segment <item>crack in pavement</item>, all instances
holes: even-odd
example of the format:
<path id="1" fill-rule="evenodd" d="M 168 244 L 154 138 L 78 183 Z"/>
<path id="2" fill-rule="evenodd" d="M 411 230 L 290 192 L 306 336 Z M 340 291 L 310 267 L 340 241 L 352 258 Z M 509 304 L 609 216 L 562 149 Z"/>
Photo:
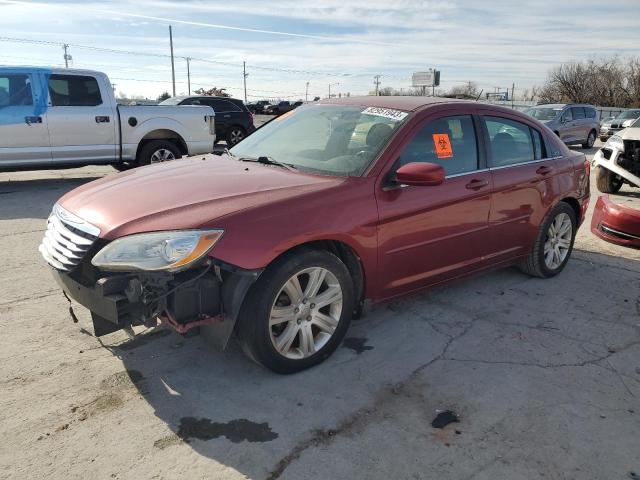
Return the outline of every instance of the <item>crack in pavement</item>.
<path id="1" fill-rule="evenodd" d="M 367 423 L 372 413 L 378 409 L 391 398 L 401 394 L 414 379 L 424 370 L 443 358 L 452 343 L 467 334 L 473 326 L 475 319 L 472 319 L 466 327 L 459 334 L 448 339 L 445 343 L 440 353 L 430 360 L 415 369 L 402 381 L 389 388 L 384 388 L 372 406 L 359 409 L 344 419 L 337 428 L 324 430 L 320 429 L 313 431 L 313 435 L 297 445 L 284 457 L 277 463 L 275 468 L 268 475 L 267 480 L 276 480 L 280 478 L 290 464 L 297 460 L 308 448 L 323 445 L 327 445 L 332 442 L 335 437 L 353 430 L 358 427 Z M 391 392 L 392 396 L 382 394 Z"/>

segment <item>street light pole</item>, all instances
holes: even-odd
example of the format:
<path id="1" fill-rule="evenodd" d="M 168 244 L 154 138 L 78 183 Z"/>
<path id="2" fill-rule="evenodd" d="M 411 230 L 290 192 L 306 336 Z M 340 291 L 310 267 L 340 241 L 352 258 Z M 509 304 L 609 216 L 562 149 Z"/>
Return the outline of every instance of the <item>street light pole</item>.
<path id="1" fill-rule="evenodd" d="M 246 72 L 246 61 L 243 61 L 243 72 L 244 92 L 244 102 L 247 103 L 247 96 L 246 79 L 248 75 Z"/>
<path id="2" fill-rule="evenodd" d="M 309 101 L 308 100 L 308 90 L 310 82 L 308 81 L 307 80 L 306 85 L 305 98 L 305 102 Z"/>
<path id="3" fill-rule="evenodd" d="M 188 95 L 192 94 L 191 93 L 190 74 L 190 62 L 191 58 L 190 57 L 186 57 L 187 67 L 188 89 Z"/>

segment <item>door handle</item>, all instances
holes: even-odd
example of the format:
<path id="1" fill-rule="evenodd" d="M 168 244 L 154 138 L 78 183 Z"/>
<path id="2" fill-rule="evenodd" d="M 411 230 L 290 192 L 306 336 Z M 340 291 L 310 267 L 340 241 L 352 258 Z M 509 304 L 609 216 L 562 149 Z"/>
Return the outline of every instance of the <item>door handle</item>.
<path id="1" fill-rule="evenodd" d="M 473 179 L 472 180 L 464 186 L 468 189 L 475 190 L 477 190 L 486 186 L 490 183 L 487 180 Z"/>
<path id="2" fill-rule="evenodd" d="M 38 116 L 25 116 L 25 122 L 27 125 L 31 125 L 33 123 L 37 123 L 41 124 L 42 122 L 42 117 Z"/>
<path id="3" fill-rule="evenodd" d="M 96 116 L 95 119 L 96 123 L 109 123 L 110 121 L 110 117 L 108 116 Z"/>
<path id="4" fill-rule="evenodd" d="M 553 168 L 548 166 L 540 166 L 536 171 L 537 174 L 542 175 L 547 175 L 553 171 Z"/>

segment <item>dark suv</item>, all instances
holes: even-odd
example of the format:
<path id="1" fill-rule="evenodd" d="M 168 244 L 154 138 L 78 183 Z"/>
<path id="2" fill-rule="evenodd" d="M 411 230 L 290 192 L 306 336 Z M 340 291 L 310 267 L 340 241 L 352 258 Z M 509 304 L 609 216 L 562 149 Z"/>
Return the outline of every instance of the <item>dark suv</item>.
<path id="1" fill-rule="evenodd" d="M 281 101 L 278 103 L 273 105 L 269 105 L 264 107 L 264 114 L 272 114 L 279 115 L 283 113 L 287 112 L 295 108 L 289 101 Z"/>
<path id="2" fill-rule="evenodd" d="M 216 140 L 225 140 L 228 146 L 233 146 L 255 130 L 252 113 L 248 109 L 241 100 L 232 98 L 208 96 L 176 96 L 161 102 L 161 105 L 200 105 L 211 106 L 215 112 Z"/>

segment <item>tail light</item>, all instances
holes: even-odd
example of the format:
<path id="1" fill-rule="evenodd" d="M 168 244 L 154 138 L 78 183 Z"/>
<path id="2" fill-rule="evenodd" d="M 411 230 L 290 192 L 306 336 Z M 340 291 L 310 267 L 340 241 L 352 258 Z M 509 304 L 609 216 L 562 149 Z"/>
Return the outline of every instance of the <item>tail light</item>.
<path id="1" fill-rule="evenodd" d="M 254 123 L 254 117 L 253 113 L 249 111 L 249 121 L 250 125 L 253 125 Z"/>
<path id="2" fill-rule="evenodd" d="M 586 175 L 588 179 L 590 176 L 590 171 L 591 165 L 590 161 L 585 159 L 584 163 L 585 167 Z"/>

